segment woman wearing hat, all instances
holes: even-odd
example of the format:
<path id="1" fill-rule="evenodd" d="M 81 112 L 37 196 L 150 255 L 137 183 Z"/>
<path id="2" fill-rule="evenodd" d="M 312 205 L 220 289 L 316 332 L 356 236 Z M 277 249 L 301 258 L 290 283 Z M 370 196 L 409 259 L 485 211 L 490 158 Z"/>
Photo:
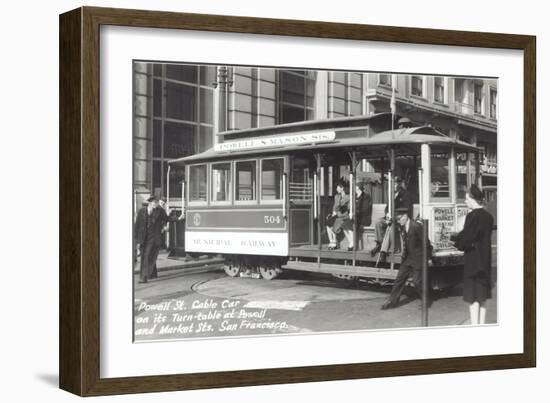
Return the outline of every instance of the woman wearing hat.
<path id="1" fill-rule="evenodd" d="M 472 185 L 466 195 L 465 201 L 470 211 L 466 217 L 463 230 L 459 233 L 451 237 L 458 249 L 464 251 L 464 275 L 463 298 L 469 305 L 471 324 L 484 324 L 486 317 L 486 300 L 491 297 L 491 236 L 493 228 L 493 216 L 482 207 L 483 201 L 483 193 L 476 185 Z"/>
<path id="2" fill-rule="evenodd" d="M 329 239 L 329 250 L 333 250 L 338 248 L 337 235 L 343 231 L 349 245 L 349 250 L 353 250 L 353 241 L 352 222 L 349 216 L 349 204 L 350 200 L 349 193 L 349 185 L 345 180 L 341 179 L 336 183 L 336 194 L 334 198 L 334 202 L 332 212 L 327 218 L 327 222 L 333 221 L 330 226 L 327 224 L 326 228 Z"/>

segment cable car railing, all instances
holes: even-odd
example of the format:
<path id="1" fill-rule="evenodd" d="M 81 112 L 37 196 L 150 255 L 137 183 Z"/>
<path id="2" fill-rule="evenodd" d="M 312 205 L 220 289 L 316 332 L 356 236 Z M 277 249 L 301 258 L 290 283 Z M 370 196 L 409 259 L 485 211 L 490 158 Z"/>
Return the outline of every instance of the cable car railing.
<path id="1" fill-rule="evenodd" d="M 310 183 L 296 182 L 289 182 L 289 196 L 290 200 L 297 201 L 311 201 L 313 197 L 313 184 L 309 182 Z"/>

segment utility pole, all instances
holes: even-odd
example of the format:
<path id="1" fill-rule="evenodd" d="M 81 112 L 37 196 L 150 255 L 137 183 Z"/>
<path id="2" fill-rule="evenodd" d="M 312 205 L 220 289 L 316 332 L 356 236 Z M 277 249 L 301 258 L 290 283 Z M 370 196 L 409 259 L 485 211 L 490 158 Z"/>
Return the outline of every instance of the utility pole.
<path id="1" fill-rule="evenodd" d="M 218 119 L 219 128 L 219 132 L 222 132 L 228 130 L 228 113 L 227 111 L 229 86 L 230 88 L 233 84 L 233 81 L 229 79 L 230 72 L 228 67 L 224 66 L 218 66 L 217 69 L 217 81 L 212 84 L 215 88 L 219 88 Z"/>

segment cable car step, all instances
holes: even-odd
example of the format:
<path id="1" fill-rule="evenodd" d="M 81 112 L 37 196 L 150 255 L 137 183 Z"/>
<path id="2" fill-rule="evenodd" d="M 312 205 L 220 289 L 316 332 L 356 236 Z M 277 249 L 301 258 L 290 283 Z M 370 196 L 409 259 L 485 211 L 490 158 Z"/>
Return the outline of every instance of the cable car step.
<path id="1" fill-rule="evenodd" d="M 294 261 L 282 266 L 282 269 L 314 272 L 330 274 L 342 274 L 363 277 L 387 279 L 395 279 L 398 271 L 390 269 L 382 268 L 358 266 L 351 266 L 323 263 L 319 264 L 315 262 L 304 262 Z"/>

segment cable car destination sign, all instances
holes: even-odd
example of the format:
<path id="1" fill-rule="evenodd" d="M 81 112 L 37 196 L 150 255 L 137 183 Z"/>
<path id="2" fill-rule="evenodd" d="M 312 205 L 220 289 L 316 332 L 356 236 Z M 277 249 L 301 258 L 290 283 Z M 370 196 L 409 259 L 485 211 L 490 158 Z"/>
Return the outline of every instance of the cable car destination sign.
<path id="1" fill-rule="evenodd" d="M 237 151 L 255 149 L 270 147 L 276 147 L 292 145 L 298 145 L 325 142 L 333 141 L 335 138 L 335 131 L 324 131 L 322 132 L 312 132 L 308 133 L 292 134 L 280 136 L 264 137 L 266 138 L 258 137 L 235 141 L 231 141 L 215 144 L 214 148 L 216 152 L 231 151 Z"/>

